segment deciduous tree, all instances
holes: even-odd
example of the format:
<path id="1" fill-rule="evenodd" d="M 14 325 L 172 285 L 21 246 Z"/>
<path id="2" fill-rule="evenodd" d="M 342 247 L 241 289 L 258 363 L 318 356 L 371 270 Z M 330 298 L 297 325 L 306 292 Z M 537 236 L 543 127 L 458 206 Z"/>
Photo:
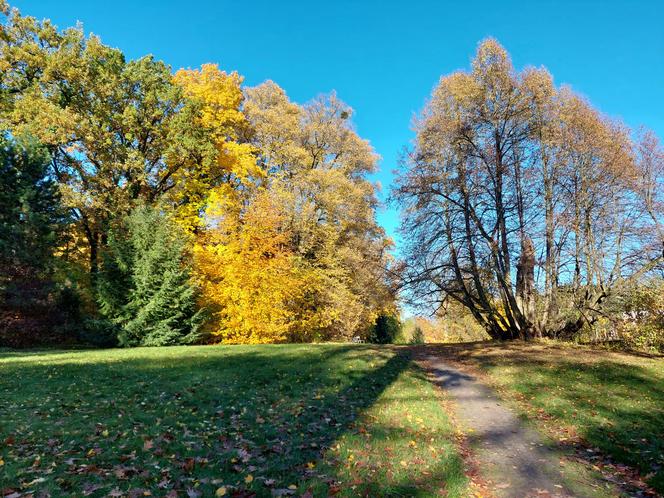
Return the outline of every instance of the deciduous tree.
<path id="1" fill-rule="evenodd" d="M 661 214 L 647 215 L 657 203 L 648 201 L 662 187 L 649 158 L 656 157 L 652 144 L 644 141 L 640 162 L 635 159 L 635 146 L 625 126 L 600 114 L 568 88 L 556 89 L 544 68 L 515 71 L 505 50 L 493 39 L 481 42 L 470 72 L 458 72 L 441 78 L 416 125 L 417 139 L 400 178 L 395 197 L 404 205 L 403 233 L 407 241 L 407 282 L 415 300 L 438 307 L 450 298 L 464 305 L 494 338 L 526 338 L 538 335 L 572 336 L 586 325 L 591 325 L 604 313 L 603 302 L 662 263 L 662 240 L 652 244 L 652 225 L 661 227 Z"/>

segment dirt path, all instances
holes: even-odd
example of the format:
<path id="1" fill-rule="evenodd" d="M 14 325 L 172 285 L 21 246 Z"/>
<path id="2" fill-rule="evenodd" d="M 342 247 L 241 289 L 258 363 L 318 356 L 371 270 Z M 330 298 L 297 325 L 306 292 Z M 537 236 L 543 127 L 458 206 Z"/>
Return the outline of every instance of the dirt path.
<path id="1" fill-rule="evenodd" d="M 420 352 L 417 360 L 430 371 L 438 384 L 449 393 L 456 405 L 456 417 L 478 459 L 482 477 L 488 481 L 488 486 L 497 497 L 524 497 L 575 496 L 565 485 L 557 453 L 545 446 L 539 434 L 530 428 L 511 410 L 502 403 L 493 390 L 473 376 L 460 371 L 436 355 Z"/>

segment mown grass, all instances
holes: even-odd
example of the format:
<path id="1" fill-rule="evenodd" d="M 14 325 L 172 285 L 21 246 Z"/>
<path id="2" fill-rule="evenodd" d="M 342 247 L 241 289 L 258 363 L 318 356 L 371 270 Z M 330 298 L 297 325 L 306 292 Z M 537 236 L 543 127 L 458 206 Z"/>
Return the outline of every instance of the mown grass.
<path id="1" fill-rule="evenodd" d="M 419 368 L 410 365 L 382 394 L 372 406 L 361 415 L 351 429 L 343 433 L 326 457 L 324 466 L 342 482 L 341 496 L 405 496 L 409 497 L 426 496 L 468 496 L 468 483 L 463 471 L 463 465 L 454 445 L 454 429 L 441 406 L 442 394 L 427 379 Z M 315 485 L 312 490 L 321 491 Z"/>
<path id="2" fill-rule="evenodd" d="M 458 361 L 481 367 L 505 394 L 515 396 L 529 416 L 554 429 L 561 443 L 580 441 L 591 450 L 587 453 L 592 460 L 593 448 L 610 457 L 617 463 L 629 465 L 636 469 L 655 490 L 664 494 L 664 359 L 660 357 L 643 356 L 598 350 L 587 347 L 554 344 L 526 344 L 522 343 L 489 345 L 477 343 L 458 347 L 452 346 L 443 348 Z"/>
<path id="3" fill-rule="evenodd" d="M 0 493 L 42 496 L 245 496 L 310 495 L 431 496 L 443 490 L 451 496 L 464 496 L 466 481 L 452 442 L 452 431 L 435 391 L 411 363 L 406 351 L 362 345 L 285 345 L 281 346 L 191 347 L 92 351 L 0 352 Z"/>

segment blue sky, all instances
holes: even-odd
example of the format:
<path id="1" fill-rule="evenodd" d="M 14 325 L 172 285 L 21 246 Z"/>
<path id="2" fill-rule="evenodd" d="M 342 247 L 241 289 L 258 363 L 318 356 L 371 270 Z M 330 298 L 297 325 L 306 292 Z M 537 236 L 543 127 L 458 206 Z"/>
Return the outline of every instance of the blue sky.
<path id="1" fill-rule="evenodd" d="M 82 22 L 86 31 L 100 35 L 105 43 L 122 49 L 131 59 L 150 53 L 176 68 L 196 67 L 205 62 L 218 63 L 222 69 L 239 71 L 250 86 L 270 78 L 283 87 L 294 101 L 305 102 L 320 93 L 336 90 L 339 96 L 355 109 L 354 121 L 361 136 L 369 139 L 382 158 L 376 179 L 384 186 L 382 196 L 387 194 L 399 153 L 412 137 L 410 125 L 413 114 L 419 111 L 439 76 L 468 66 L 478 42 L 489 35 L 497 38 L 509 51 L 517 68 L 528 65 L 547 66 L 558 83 L 569 84 L 605 113 L 622 119 L 630 126 L 646 125 L 664 139 L 664 0 L 526 1 L 357 1 L 315 2 L 311 1 L 141 0 L 9 0 L 25 14 L 50 18 L 61 28 Z M 396 238 L 397 211 L 383 208 L 377 217 L 388 233 Z"/>

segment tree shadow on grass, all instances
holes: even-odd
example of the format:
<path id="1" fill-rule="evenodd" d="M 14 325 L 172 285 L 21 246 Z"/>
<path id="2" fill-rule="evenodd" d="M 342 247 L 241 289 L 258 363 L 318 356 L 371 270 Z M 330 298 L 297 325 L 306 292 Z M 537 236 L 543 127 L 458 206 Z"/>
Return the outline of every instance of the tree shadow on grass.
<path id="1" fill-rule="evenodd" d="M 273 489 L 286 489 L 311 470 L 310 465 L 367 409 L 409 364 L 408 354 L 387 348 L 336 345 L 332 346 L 280 346 L 229 348 L 167 348 L 158 352 L 154 350 L 61 353 L 36 355 L 40 361 L 14 358 L 0 365 L 0 452 L 6 463 L 0 470 L 0 487 L 72 495 L 105 496 L 115 487 L 125 494 L 141 489 L 209 496 L 221 485 L 238 492 L 270 496 Z"/>
<path id="2" fill-rule="evenodd" d="M 456 447 L 454 429 L 442 404 L 442 398 L 427 376 L 420 368 L 411 364 L 392 385 L 387 388 L 373 406 L 362 415 L 355 426 L 348 429 L 339 439 L 335 451 L 329 452 L 321 462 L 322 468 L 337 481 L 339 496 L 348 497 L 366 497 L 467 496 L 467 479 L 462 461 Z M 315 497 L 330 497 L 330 489 L 313 480 L 300 485 L 300 492 L 310 491 Z"/>

